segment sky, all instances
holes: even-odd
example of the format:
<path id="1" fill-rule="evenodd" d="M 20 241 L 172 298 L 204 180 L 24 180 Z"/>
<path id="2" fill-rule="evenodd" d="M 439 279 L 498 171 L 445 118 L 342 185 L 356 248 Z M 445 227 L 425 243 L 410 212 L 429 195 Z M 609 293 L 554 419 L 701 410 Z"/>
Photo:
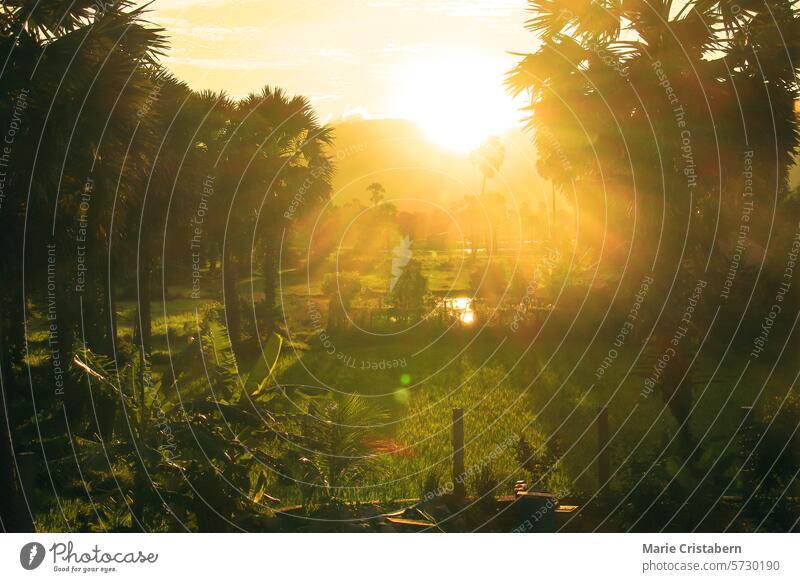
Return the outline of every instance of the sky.
<path id="1" fill-rule="evenodd" d="M 535 49 L 534 36 L 523 28 L 528 15 L 524 0 L 209 0 L 156 0 L 147 19 L 165 28 L 172 44 L 164 63 L 194 89 L 223 90 L 237 98 L 268 84 L 280 86 L 289 92 L 308 96 L 324 121 L 355 114 L 376 118 L 405 118 L 414 121 L 442 143 L 449 135 L 459 143 L 477 140 L 479 135 L 498 132 L 521 120 L 520 103 L 513 103 L 501 84 L 505 74 L 519 59 L 508 52 L 531 52 Z M 473 130 L 455 128 L 471 117 Z"/>

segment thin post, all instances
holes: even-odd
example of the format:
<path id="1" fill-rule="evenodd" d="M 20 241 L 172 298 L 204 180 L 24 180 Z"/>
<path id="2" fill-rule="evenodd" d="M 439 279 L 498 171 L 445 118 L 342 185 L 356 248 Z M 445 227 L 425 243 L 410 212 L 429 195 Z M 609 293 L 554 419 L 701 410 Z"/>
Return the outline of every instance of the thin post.
<path id="1" fill-rule="evenodd" d="M 454 408 L 452 411 L 452 431 L 453 453 L 453 477 L 454 495 L 462 498 L 466 496 L 465 484 L 463 482 L 465 473 L 464 452 L 464 435 L 463 412 L 463 408 Z"/>

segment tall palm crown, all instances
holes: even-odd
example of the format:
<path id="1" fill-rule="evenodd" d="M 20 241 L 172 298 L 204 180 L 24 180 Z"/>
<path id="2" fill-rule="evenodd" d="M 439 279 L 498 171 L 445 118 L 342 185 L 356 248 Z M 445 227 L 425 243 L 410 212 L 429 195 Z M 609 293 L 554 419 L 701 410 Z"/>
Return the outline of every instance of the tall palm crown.
<path id="1" fill-rule="evenodd" d="M 157 58 L 166 45 L 161 30 L 142 22 L 142 8 L 135 8 L 132 2 L 122 1 L 102 8 L 96 3 L 84 1 L 33 2 L 21 1 L 3 3 L 0 38 L 7 61 L 0 85 L 4 95 L 0 113 L 8 120 L 13 116 L 21 94 L 29 94 L 20 131 L 16 137 L 8 181 L 18 195 L 7 210 L 17 216 L 8 223 L 20 226 L 20 230 L 9 229 L 2 234 L 22 243 L 31 258 L 42 252 L 45 240 L 64 243 L 58 246 L 61 290 L 65 295 L 75 284 L 66 266 L 76 262 L 76 232 L 79 224 L 81 197 L 91 188 L 91 218 L 87 240 L 89 275 L 102 282 L 113 240 L 125 236 L 125 214 L 133 205 L 142 182 L 141 160 L 148 158 L 142 145 L 131 146 L 140 124 L 138 113 L 146 104 L 154 86 L 150 72 L 157 66 Z M 110 300 L 104 285 L 90 285 L 85 301 L 97 303 L 101 321 L 87 327 L 87 335 L 101 352 L 109 349 L 96 344 L 110 337 L 109 319 L 102 316 Z M 73 323 L 68 306 L 78 303 L 62 296 L 64 343 L 69 344 Z M 26 240 L 21 230 L 36 235 Z M 6 267 L 13 271 L 15 262 Z"/>
<path id="2" fill-rule="evenodd" d="M 475 150 L 470 155 L 470 161 L 478 167 L 483 176 L 481 194 L 485 194 L 486 185 L 487 181 L 495 176 L 500 170 L 505 160 L 505 147 L 501 139 L 496 136 L 490 136 Z"/>
<path id="3" fill-rule="evenodd" d="M 320 124 L 307 98 L 299 96 L 290 97 L 281 89 L 266 87 L 261 92 L 252 94 L 236 103 L 226 131 L 226 141 L 220 159 L 221 188 L 230 195 L 223 237 L 225 248 L 243 262 L 245 268 L 252 273 L 257 267 L 250 262 L 257 258 L 261 263 L 264 280 L 264 316 L 271 331 L 275 313 L 278 261 L 278 253 L 284 231 L 290 227 L 294 219 L 313 208 L 330 194 L 334 166 L 329 154 L 333 139 L 331 127 Z M 229 307 L 235 309 L 235 305 L 226 300 Z"/>
<path id="4" fill-rule="evenodd" d="M 540 173 L 577 201 L 581 223 L 578 236 L 601 248 L 609 238 L 619 237 L 630 254 L 618 263 L 659 274 L 652 294 L 660 298 L 641 313 L 654 325 L 646 344 L 650 355 L 660 356 L 668 346 L 698 278 L 722 281 L 731 262 L 723 255 L 721 238 L 739 230 L 747 178 L 753 180 L 752 193 L 759 211 L 748 216 L 749 239 L 768 245 L 772 233 L 774 210 L 788 192 L 787 177 L 798 147 L 798 120 L 793 107 L 798 93 L 796 66 L 800 52 L 800 21 L 797 0 L 530 0 L 531 18 L 526 26 L 539 37 L 540 44 L 535 53 L 524 55 L 507 80 L 514 92 L 530 96 L 529 128 L 535 133 Z M 676 356 L 659 384 L 662 396 L 681 425 L 681 443 L 689 446 L 688 417 L 693 407 L 691 363 L 697 339 L 687 339 L 676 350 Z M 695 338 L 708 331 L 714 304 L 699 301 L 692 323 Z M 751 177 L 745 177 L 745 156 L 757 161 Z M 617 269 L 620 287 L 636 278 L 624 279 L 625 270 Z"/>
<path id="5" fill-rule="evenodd" d="M 509 77 L 510 88 L 530 95 L 530 128 L 535 131 L 541 173 L 562 188 L 583 184 L 608 192 L 623 193 L 624 205 L 631 203 L 636 193 L 667 199 L 666 205 L 685 206 L 690 189 L 707 206 L 699 209 L 702 216 L 716 216 L 720 196 L 725 197 L 735 183 L 742 150 L 755 149 L 773 173 L 763 178 L 767 190 L 784 192 L 789 168 L 798 140 L 793 104 L 797 91 L 796 67 L 800 26 L 793 1 L 673 0 L 530 0 L 532 17 L 526 26 L 540 37 L 541 45 L 535 53 L 525 55 Z"/>

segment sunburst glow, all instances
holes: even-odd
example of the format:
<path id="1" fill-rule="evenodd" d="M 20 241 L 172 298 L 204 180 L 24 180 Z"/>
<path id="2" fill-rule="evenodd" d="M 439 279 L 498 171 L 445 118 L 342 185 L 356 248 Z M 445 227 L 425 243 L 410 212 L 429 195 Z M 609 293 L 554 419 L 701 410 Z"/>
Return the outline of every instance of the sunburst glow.
<path id="1" fill-rule="evenodd" d="M 423 60 L 413 61 L 400 68 L 396 80 L 397 87 L 394 110 L 396 117 L 409 119 L 418 125 L 430 140 L 441 146 L 454 151 L 467 152 L 472 150 L 491 134 L 501 134 L 516 124 L 521 117 L 519 107 L 505 91 L 503 83 L 504 73 L 508 68 L 502 61 L 489 59 L 481 54 L 460 51 L 442 53 Z"/>

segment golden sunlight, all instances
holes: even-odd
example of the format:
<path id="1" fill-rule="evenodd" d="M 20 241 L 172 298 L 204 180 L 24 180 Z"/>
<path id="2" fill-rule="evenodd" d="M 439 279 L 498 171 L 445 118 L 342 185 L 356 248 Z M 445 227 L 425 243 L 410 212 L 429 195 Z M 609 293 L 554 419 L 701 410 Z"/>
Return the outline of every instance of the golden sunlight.
<path id="1" fill-rule="evenodd" d="M 108 561 L 93 540 L 63 552 L 20 536 L 0 537 L 0 566 L 0 580 L 23 579 L 19 567 L 42 581 L 53 557 L 54 572 L 125 571 L 161 580 L 176 572 L 229 571 L 228 555 L 237 550 L 236 571 L 247 582 L 269 568 L 282 579 L 371 582 L 407 554 L 428 578 L 588 578 L 630 580 L 686 571 L 686 581 L 712 571 L 737 571 L 737 582 L 797 578 L 796 541 L 775 545 L 776 532 L 800 533 L 800 387 L 800 250 L 800 0 L 16 0 L 0 5 L 0 133 L 0 519 L 0 532 L 98 532 L 115 552 L 105 532 L 177 533 L 166 543 L 139 543 L 138 565 Z M 549 560 L 536 560 L 489 537 L 382 544 L 369 535 L 421 533 L 536 533 L 513 548 L 545 542 Z M 186 565 L 182 531 L 214 534 L 222 549 Z M 627 533 L 627 549 L 573 542 L 579 532 Z M 282 554 L 257 552 L 265 538 L 231 537 L 237 531 L 278 538 Z M 771 531 L 768 542 L 750 543 L 742 535 Z"/>
<path id="2" fill-rule="evenodd" d="M 521 117 L 518 104 L 504 91 L 503 79 L 506 68 L 502 61 L 489 59 L 478 53 L 466 51 L 447 52 L 411 62 L 400 68 L 395 80 L 397 85 L 394 116 L 411 120 L 421 128 L 430 140 L 438 145 L 454 151 L 466 153 L 474 149 L 490 135 L 503 133 L 517 123 Z"/>

